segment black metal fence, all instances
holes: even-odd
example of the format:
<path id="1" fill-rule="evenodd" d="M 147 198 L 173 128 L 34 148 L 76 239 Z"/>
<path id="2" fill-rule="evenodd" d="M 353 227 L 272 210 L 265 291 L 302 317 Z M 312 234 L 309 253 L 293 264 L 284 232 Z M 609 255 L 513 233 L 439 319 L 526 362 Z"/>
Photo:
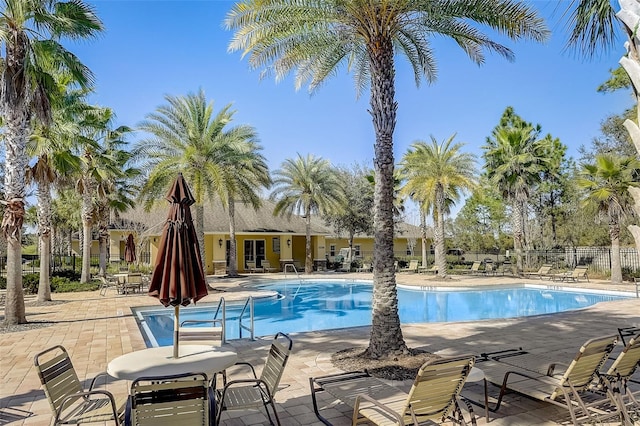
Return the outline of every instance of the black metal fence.
<path id="1" fill-rule="evenodd" d="M 51 258 L 51 268 L 52 272 L 61 271 L 74 271 L 81 272 L 82 264 L 82 256 L 72 255 L 53 255 Z M 39 273 L 40 269 L 40 256 L 23 254 L 22 257 L 22 274 Z M 120 268 L 129 267 L 124 259 L 111 259 L 108 263 L 109 268 Z M 92 273 L 97 273 L 99 266 L 99 255 L 91 255 L 90 261 Z M 138 256 L 138 264 L 146 265 L 150 263 L 150 253 L 143 253 Z M 6 276 L 6 256 L 0 256 L 0 277 Z"/>

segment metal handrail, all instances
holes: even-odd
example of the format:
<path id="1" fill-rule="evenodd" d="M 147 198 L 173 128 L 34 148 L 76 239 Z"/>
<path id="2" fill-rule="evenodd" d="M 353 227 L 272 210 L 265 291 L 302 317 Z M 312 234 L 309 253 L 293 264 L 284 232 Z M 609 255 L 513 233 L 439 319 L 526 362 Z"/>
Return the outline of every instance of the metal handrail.
<path id="1" fill-rule="evenodd" d="M 239 323 L 239 338 L 242 338 L 242 330 L 244 329 L 250 332 L 250 336 L 251 340 L 255 340 L 254 331 L 254 301 L 252 296 L 249 296 L 243 307 L 238 319 Z M 243 316 L 246 311 L 247 307 L 249 307 L 250 319 L 250 324 L 251 325 L 247 326 L 242 323 Z"/>
<path id="2" fill-rule="evenodd" d="M 221 328 L 221 342 L 222 344 L 226 343 L 226 303 L 224 297 L 221 297 L 220 299 L 212 320 L 185 320 L 179 325 L 183 326 L 186 324 L 198 324 L 211 323 L 214 325 L 219 324 Z M 222 311 L 222 317 L 218 319 L 218 314 Z"/>
<path id="3" fill-rule="evenodd" d="M 301 280 L 301 279 L 297 270 L 294 264 L 292 263 L 288 263 L 284 264 L 284 275 L 286 279 L 286 277 L 287 267 L 290 266 L 296 275 L 299 280 Z"/>

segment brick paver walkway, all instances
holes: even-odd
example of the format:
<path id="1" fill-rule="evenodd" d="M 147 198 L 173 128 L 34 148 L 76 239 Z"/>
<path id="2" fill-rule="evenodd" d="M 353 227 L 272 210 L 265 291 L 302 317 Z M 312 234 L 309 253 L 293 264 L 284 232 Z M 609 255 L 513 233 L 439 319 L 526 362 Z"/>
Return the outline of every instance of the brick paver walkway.
<path id="1" fill-rule="evenodd" d="M 67 347 L 81 380 L 105 370 L 109 361 L 122 354 L 146 348 L 130 306 L 159 305 L 156 300 L 145 295 L 117 295 L 111 290 L 106 297 L 96 293 L 54 294 L 55 305 L 27 306 L 28 321 L 47 322 L 45 327 L 26 331 L 1 334 L 2 346 L 0 350 L 0 424 L 31 425 L 48 425 L 51 420 L 50 410 L 33 366 L 33 358 L 36 353 L 55 344 Z M 604 303 L 579 311 L 525 318 L 455 323 L 421 324 L 402 325 L 403 333 L 408 346 L 440 354 L 479 353 L 498 348 L 521 346 L 539 352 L 567 351 L 573 354 L 588 337 L 616 333 L 617 327 L 629 325 L 640 326 L 640 299 L 634 299 Z M 321 425 L 313 413 L 310 396 L 308 378 L 340 371 L 330 365 L 329 356 L 336 351 L 357 345 L 365 346 L 368 341 L 369 327 L 292 334 L 294 349 L 276 398 L 283 425 Z M 567 420 L 565 413 L 553 406 L 510 394 L 500 410 L 492 415 L 490 425 L 554 425 Z M 211 293 L 204 301 L 215 304 L 220 296 L 245 298 L 248 293 L 242 284 L 264 278 L 283 278 L 283 274 L 255 275 L 235 280 L 208 277 L 214 288 L 225 289 L 225 293 Z M 228 345 L 239 353 L 239 359 L 260 365 L 266 355 L 271 336 L 251 341 L 233 341 Z M 223 425 L 260 425 L 269 423 L 262 412 L 223 414 Z M 526 282 L 510 278 L 458 277 L 444 285 L 460 286 Z M 342 404 L 322 400 L 331 405 L 322 412 L 337 426 L 350 424 L 350 411 Z M 401 273 L 397 277 L 398 284 L 443 286 L 425 275 Z M 632 291 L 633 285 L 613 287 L 604 282 L 579 283 L 591 288 Z M 106 388 L 117 395 L 127 395 L 126 381 L 112 381 Z M 357 278 L 371 278 L 370 274 L 328 274 L 323 277 L 352 279 Z M 479 398 L 480 383 L 469 383 L 463 393 Z M 482 409 L 476 407 L 479 425 L 486 424 Z M 407 383 L 395 384 L 407 388 Z M 496 387 L 489 389 L 495 395 Z"/>

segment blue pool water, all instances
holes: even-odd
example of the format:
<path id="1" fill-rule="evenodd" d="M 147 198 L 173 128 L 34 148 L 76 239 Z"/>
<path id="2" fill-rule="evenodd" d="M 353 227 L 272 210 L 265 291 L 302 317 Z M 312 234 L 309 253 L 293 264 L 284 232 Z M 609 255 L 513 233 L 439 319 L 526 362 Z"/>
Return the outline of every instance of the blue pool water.
<path id="1" fill-rule="evenodd" d="M 445 290 L 427 291 L 398 287 L 399 316 L 402 323 L 448 322 L 519 317 L 560 312 L 582 308 L 601 302 L 627 298 L 622 294 L 591 293 L 566 289 L 559 290 L 544 286 L 521 286 L 462 290 Z M 277 292 L 280 296 L 255 299 L 255 336 L 272 335 L 279 331 L 286 333 L 332 329 L 371 325 L 371 302 L 372 286 L 370 282 L 347 282 L 343 281 L 301 282 L 288 281 L 259 286 L 260 288 Z M 138 308 L 136 312 L 151 345 L 165 346 L 172 344 L 173 308 Z M 201 304 L 180 309 L 180 321 L 212 319 L 216 306 Z M 239 337 L 238 316 L 242 305 L 227 303 L 227 340 Z M 243 330 L 243 337 L 248 337 L 248 332 Z M 243 323 L 248 324 L 247 316 Z"/>

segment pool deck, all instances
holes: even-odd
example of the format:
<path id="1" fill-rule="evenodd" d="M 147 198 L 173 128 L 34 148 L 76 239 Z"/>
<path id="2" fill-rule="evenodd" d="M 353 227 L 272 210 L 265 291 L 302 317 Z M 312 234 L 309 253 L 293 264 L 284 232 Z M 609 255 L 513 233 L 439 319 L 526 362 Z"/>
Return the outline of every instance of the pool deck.
<path id="1" fill-rule="evenodd" d="M 47 327 L 2 334 L 2 349 L 0 355 L 0 425 L 48 425 L 51 421 L 50 409 L 33 366 L 34 354 L 59 343 L 67 348 L 81 381 L 105 370 L 108 362 L 119 355 L 146 348 L 145 343 L 130 308 L 137 306 L 161 306 L 156 300 L 145 295 L 118 295 L 111 289 L 105 297 L 96 292 L 53 295 L 53 299 L 61 303 L 39 306 L 27 305 L 27 318 L 31 321 L 47 322 Z M 557 354 L 567 363 L 585 340 L 602 335 L 616 334 L 618 326 L 640 326 L 640 298 L 602 303 L 577 311 L 523 318 L 452 323 L 410 324 L 401 326 L 407 346 L 441 354 L 478 353 L 521 346 L 533 353 Z M 291 335 L 294 341 L 293 353 L 281 382 L 281 388 L 276 397 L 282 425 L 322 425 L 313 412 L 309 389 L 309 378 L 339 372 L 329 360 L 331 354 L 345 348 L 368 345 L 369 326 L 339 330 L 296 333 Z M 498 426 L 567 424 L 568 415 L 560 408 L 509 393 L 498 413 L 492 413 L 489 424 Z M 430 276 L 411 273 L 398 273 L 397 283 L 403 285 L 432 286 L 472 286 L 493 284 L 528 283 L 555 285 L 636 293 L 633 284 L 614 286 L 604 281 L 593 280 L 576 284 L 507 277 L 458 276 L 444 283 Z M 250 292 L 241 285 L 263 279 L 285 278 L 280 274 L 252 274 L 239 279 L 207 278 L 213 287 L 223 291 L 212 293 L 202 302 L 216 303 L 220 296 L 246 298 Z M 239 359 L 260 365 L 267 352 L 271 337 L 265 339 L 233 341 L 227 345 L 238 352 Z M 269 424 L 263 412 L 249 411 L 223 415 L 221 424 L 237 426 Z M 349 407 L 326 400 L 320 400 L 330 405 L 322 412 L 337 426 L 351 424 Z M 373 275 L 362 273 L 328 273 L 301 276 L 305 278 L 371 279 Z M 109 382 L 106 388 L 118 396 L 125 396 L 128 390 L 126 381 Z M 464 395 L 480 398 L 480 383 L 468 383 L 463 390 Z M 479 425 L 487 424 L 480 407 L 474 407 Z M 411 383 L 393 383 L 406 390 Z M 490 386 L 490 393 L 495 396 L 497 388 Z"/>

